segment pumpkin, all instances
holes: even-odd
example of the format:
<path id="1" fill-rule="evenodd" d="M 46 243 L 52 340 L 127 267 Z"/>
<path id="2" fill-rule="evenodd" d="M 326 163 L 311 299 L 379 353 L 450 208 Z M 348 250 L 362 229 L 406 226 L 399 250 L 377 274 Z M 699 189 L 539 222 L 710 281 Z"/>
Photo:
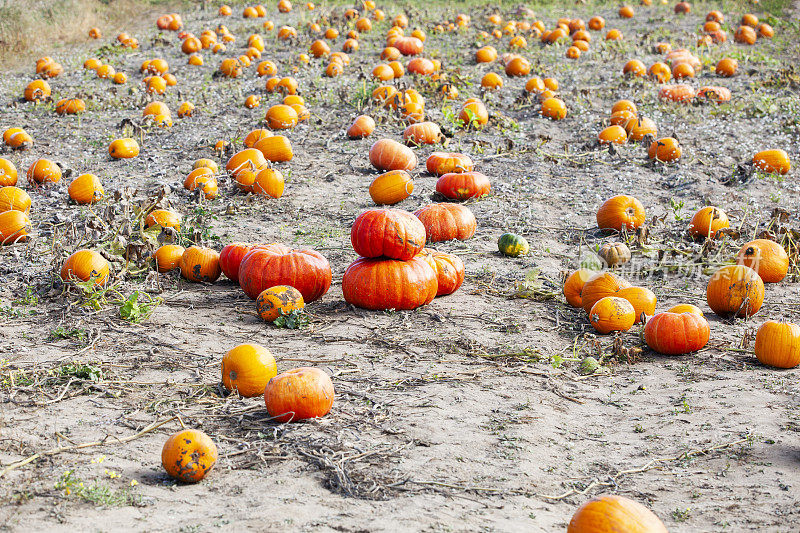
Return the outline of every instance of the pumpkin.
<path id="1" fill-rule="evenodd" d="M 420 253 L 419 256 L 426 260 L 435 271 L 438 285 L 436 296 L 448 295 L 454 293 L 463 283 L 465 276 L 465 271 L 463 262 L 458 256 L 428 248 L 424 248 Z"/>
<path id="2" fill-rule="evenodd" d="M 162 465 L 168 474 L 179 481 L 186 483 L 196 483 L 202 480 L 215 465 L 218 455 L 217 448 L 213 441 L 206 434 L 198 430 L 186 429 L 172 435 L 165 443 L 162 449 Z"/>
<path id="3" fill-rule="evenodd" d="M 449 199 L 458 200 L 464 200 L 475 197 L 479 197 L 489 193 L 491 188 L 489 180 L 485 175 L 479 172 L 471 171 L 458 173 L 450 173 L 442 175 L 437 182 L 436 187 L 437 192 Z"/>
<path id="4" fill-rule="evenodd" d="M 634 11 L 632 7 L 630 6 L 623 6 L 619 9 L 618 13 L 621 18 L 632 18 L 634 15 Z"/>
<path id="5" fill-rule="evenodd" d="M 707 302 L 710 308 L 717 314 L 724 317 L 732 315 L 745 318 L 754 315 L 761 307 L 764 297 L 764 284 L 758 274 L 752 269 L 743 265 L 729 265 L 721 268 L 712 276 L 707 285 Z"/>
<path id="6" fill-rule="evenodd" d="M 681 158 L 681 149 L 676 139 L 672 137 L 666 137 L 652 142 L 648 150 L 648 157 L 652 160 L 663 162 L 674 162 Z"/>
<path id="7" fill-rule="evenodd" d="M 138 156 L 140 151 L 138 143 L 133 138 L 123 138 L 112 141 L 109 146 L 108 150 L 111 157 L 116 159 L 127 158 L 132 158 Z"/>
<path id="8" fill-rule="evenodd" d="M 696 314 L 702 317 L 704 315 L 701 309 L 691 304 L 678 304 L 667 310 L 667 312 L 680 314 L 683 313 L 691 313 Z"/>
<path id="9" fill-rule="evenodd" d="M 800 326 L 793 323 L 783 322 L 767 321 L 759 327 L 756 335 L 755 346 L 755 353 L 757 358 L 762 364 L 780 368 L 793 368 L 800 364 Z"/>
<path id="10" fill-rule="evenodd" d="M 506 256 L 517 257 L 527 255 L 529 252 L 529 245 L 526 239 L 522 236 L 511 233 L 504 233 L 499 238 L 497 243 L 499 252 Z"/>
<path id="11" fill-rule="evenodd" d="M 611 125 L 602 130 L 598 135 L 598 141 L 600 145 L 611 144 L 625 144 L 627 141 L 627 133 L 623 127 L 619 125 Z"/>
<path id="12" fill-rule="evenodd" d="M 370 209 L 357 217 L 351 229 L 351 243 L 356 253 L 363 257 L 371 258 L 383 256 L 391 259 L 406 260 L 410 259 L 419 253 L 425 245 L 426 235 L 425 228 L 418 218 L 406 211 L 395 209 Z"/>
<path id="13" fill-rule="evenodd" d="M 28 213 L 32 202 L 31 198 L 26 191 L 15 186 L 6 186 L 4 187 L 0 187 L 0 213 L 10 210 L 20 211 L 24 213 Z"/>
<path id="14" fill-rule="evenodd" d="M 641 287 L 627 287 L 617 291 L 616 296 L 625 299 L 634 307 L 635 313 L 635 323 L 637 324 L 644 321 L 644 317 L 654 315 L 657 301 L 655 294 L 647 288 Z"/>
<path id="15" fill-rule="evenodd" d="M 623 39 L 623 36 L 620 30 L 616 29 L 611 29 L 606 33 L 605 40 L 614 41 L 618 41 Z"/>
<path id="16" fill-rule="evenodd" d="M 417 158 L 412 150 L 396 141 L 389 139 L 381 139 L 373 144 L 369 151 L 369 159 L 371 164 L 377 169 L 382 171 L 393 170 L 413 170 L 417 165 Z"/>
<path id="17" fill-rule="evenodd" d="M 358 139 L 367 137 L 372 134 L 376 126 L 374 119 L 367 115 L 361 115 L 354 120 L 354 121 L 347 131 L 348 137 L 352 139 Z"/>
<path id="18" fill-rule="evenodd" d="M 490 63 L 496 60 L 498 55 L 497 51 L 494 47 L 490 46 L 484 46 L 476 51 L 475 59 L 477 63 Z"/>
<path id="19" fill-rule="evenodd" d="M 241 260 L 238 276 L 240 285 L 244 291 L 251 299 L 255 299 L 266 289 L 279 285 L 289 285 L 300 291 L 306 304 L 312 302 L 323 296 L 330 287 L 332 275 L 328 261 L 316 251 L 307 249 L 292 249 L 284 245 L 276 244 L 254 246 Z"/>
<path id="20" fill-rule="evenodd" d="M 581 295 L 585 284 L 596 272 L 587 269 L 581 268 L 570 274 L 565 281 L 563 288 L 563 293 L 568 303 L 574 307 L 582 307 L 582 299 Z"/>
<path id="21" fill-rule="evenodd" d="M 644 208 L 640 201 L 632 196 L 622 195 L 617 195 L 605 201 L 598 210 L 596 216 L 597 224 L 600 229 L 610 229 L 621 231 L 625 228 L 630 230 L 638 228 L 644 223 L 646 218 Z"/>
<path id="22" fill-rule="evenodd" d="M 459 120 L 461 120 L 465 127 L 473 127 L 479 129 L 488 123 L 488 112 L 484 104 L 480 101 L 476 99 L 468 99 L 463 105 L 458 116 Z"/>
<path id="23" fill-rule="evenodd" d="M 290 142 L 288 138 L 282 135 L 271 135 L 257 140 L 253 146 L 253 148 L 261 152 L 265 161 L 276 162 L 283 162 L 292 160 L 293 156 L 293 150 Z"/>
<path id="24" fill-rule="evenodd" d="M 241 262 L 244 257 L 254 246 L 248 243 L 235 242 L 225 246 L 220 252 L 219 262 L 222 273 L 229 279 L 235 282 L 239 281 L 238 275 Z"/>
<path id="25" fill-rule="evenodd" d="M 51 90 L 49 84 L 43 80 L 34 80 L 27 85 L 24 91 L 24 97 L 26 101 L 38 102 L 43 101 L 49 98 L 51 94 Z"/>
<path id="26" fill-rule="evenodd" d="M 442 134 L 438 124 L 431 122 L 422 122 L 410 125 L 403 131 L 403 139 L 408 144 L 434 144 L 440 141 Z"/>
<path id="27" fill-rule="evenodd" d="M 163 228 L 168 227 L 173 228 L 178 231 L 180 231 L 180 215 L 168 210 L 157 209 L 150 212 L 145 219 L 145 224 L 147 228 L 149 228 L 157 225 Z"/>
<path id="28" fill-rule="evenodd" d="M 773 149 L 759 152 L 754 155 L 752 159 L 753 165 L 757 168 L 768 173 L 774 173 L 784 175 L 788 173 L 791 167 L 791 164 L 787 153 L 781 149 Z"/>
<path id="29" fill-rule="evenodd" d="M 0 245 L 8 245 L 25 241 L 30 230 L 31 224 L 27 214 L 25 212 L 16 210 L 8 210 L 0 212 Z"/>
<path id="30" fill-rule="evenodd" d="M 374 179 L 369 188 L 369 193 L 374 202 L 379 205 L 393 205 L 409 197 L 414 189 L 414 184 L 411 175 L 407 172 L 403 170 L 393 170 L 380 175 Z"/>
<path id="31" fill-rule="evenodd" d="M 608 532 L 631 533 L 667 533 L 667 529 L 655 514 L 639 503 L 621 496 L 603 494 L 586 502 L 575 512 L 567 528 L 567 533 L 604 533 Z"/>
<path id="32" fill-rule="evenodd" d="M 472 160 L 468 155 L 459 153 L 434 152 L 426 159 L 426 167 L 429 173 L 440 176 L 445 174 L 472 171 L 474 167 Z"/>
<path id="33" fill-rule="evenodd" d="M 503 81 L 501 77 L 497 74 L 493 72 L 489 72 L 484 75 L 481 80 L 481 88 L 488 90 L 495 90 L 501 88 L 503 85 Z"/>
<path id="34" fill-rule="evenodd" d="M 104 196 L 104 191 L 101 183 L 98 177 L 93 174 L 82 174 L 73 180 L 68 188 L 68 193 L 71 199 L 80 204 L 90 204 L 102 200 Z"/>
<path id="35" fill-rule="evenodd" d="M 702 101 L 705 101 L 718 104 L 724 103 L 730 101 L 732 95 L 731 94 L 730 90 L 724 87 L 714 86 L 702 86 L 697 92 L 696 97 Z"/>
<path id="36" fill-rule="evenodd" d="M 739 26 L 734 35 L 734 41 L 738 43 L 752 45 L 756 43 L 757 37 L 756 31 L 752 27 L 748 26 Z"/>
<path id="37" fill-rule="evenodd" d="M 738 253 L 737 262 L 751 268 L 758 273 L 764 283 L 776 283 L 782 281 L 788 273 L 789 259 L 785 250 L 781 245 L 774 241 L 766 239 L 757 239 L 743 245 Z M 0 210 L 2 206 L 0 203 Z"/>
<path id="38" fill-rule="evenodd" d="M 637 118 L 636 114 L 628 110 L 622 110 L 615 112 L 613 112 L 609 120 L 612 125 L 617 125 L 623 128 L 627 139 L 628 130 L 627 132 L 627 127 L 630 122 L 636 122 Z"/>
<path id="39" fill-rule="evenodd" d="M 16 167 L 12 162 L 4 158 L 0 158 L 0 187 L 13 186 L 17 184 L 18 174 Z"/>
<path id="40" fill-rule="evenodd" d="M 697 211 L 693 216 L 690 222 L 688 229 L 689 233 L 694 237 L 701 238 L 714 238 L 715 234 L 721 229 L 729 227 L 729 221 L 725 212 L 717 207 L 711 206 L 706 206 Z"/>
<path id="41" fill-rule="evenodd" d="M 214 172 L 211 168 L 205 167 L 201 167 L 194 169 L 189 173 L 185 179 L 183 184 L 185 189 L 192 191 L 198 186 L 198 179 L 202 177 L 208 178 L 209 177 L 213 177 Z"/>
<path id="42" fill-rule="evenodd" d="M 518 56 L 510 60 L 505 66 L 505 72 L 507 76 L 514 77 L 526 76 L 531 72 L 531 65 L 529 61 L 523 57 Z"/>
<path id="43" fill-rule="evenodd" d="M 635 319 L 635 312 L 634 308 L 627 300 L 617 297 L 609 296 L 601 299 L 594 304 L 589 313 L 589 321 L 598 333 L 603 334 L 607 334 L 613 331 L 627 331 L 633 326 Z"/>
<path id="44" fill-rule="evenodd" d="M 335 395 L 333 383 L 328 375 L 323 371 L 317 368 L 307 367 L 301 367 L 277 375 L 268 382 L 264 392 L 265 403 L 270 416 L 278 422 L 289 422 L 325 416 L 331 411 Z"/>
<path id="45" fill-rule="evenodd" d="M 637 77 L 645 77 L 647 72 L 644 63 L 637 59 L 633 59 L 628 61 L 623 68 L 623 74 L 632 76 Z"/>
<path id="46" fill-rule="evenodd" d="M 249 148 L 238 152 L 232 156 L 227 163 L 225 169 L 238 181 L 239 176 L 243 174 L 248 174 L 252 176 L 252 180 L 250 186 L 255 179 L 255 176 L 261 169 L 267 165 L 267 161 L 264 155 L 259 149 L 253 148 Z M 258 142 L 266 142 L 265 138 Z"/>
<path id="47" fill-rule="evenodd" d="M 649 67 L 647 71 L 648 76 L 652 78 L 658 83 L 665 83 L 671 79 L 672 75 L 669 66 L 662 62 L 656 62 Z"/>
<path id="48" fill-rule="evenodd" d="M 261 140 L 267 138 L 271 137 L 274 135 L 271 131 L 264 129 L 254 129 L 247 134 L 244 139 L 243 143 L 246 148 L 253 148 L 256 143 Z"/>
<path id="49" fill-rule="evenodd" d="M 85 282 L 92 281 L 95 286 L 103 285 L 108 278 L 110 267 L 108 261 L 101 255 L 93 250 L 81 249 L 69 256 L 62 266 L 60 272 L 60 276 L 63 281 L 79 280 Z"/>
<path id="50" fill-rule="evenodd" d="M 709 339 L 709 325 L 706 319 L 700 314 L 689 312 L 678 313 L 669 311 L 656 314 L 647 323 L 644 330 L 645 343 L 653 350 L 664 355 L 682 355 L 698 351 L 706 345 Z"/>
<path id="51" fill-rule="evenodd" d="M 567 114 L 566 106 L 563 101 L 555 97 L 551 97 L 543 101 L 541 105 L 541 114 L 544 116 L 553 120 L 559 120 L 565 118 Z"/>
<path id="52" fill-rule="evenodd" d="M 465 241 L 474 235 L 477 227 L 476 220 L 473 213 L 466 207 L 459 204 L 439 203 L 425 206 L 414 213 L 420 220 L 425 228 L 428 242 L 438 242 L 456 239 Z"/>
<path id="53" fill-rule="evenodd" d="M 265 119 L 270 129 L 289 129 L 294 127 L 297 125 L 299 117 L 295 109 L 288 105 L 282 104 L 275 104 L 269 108 L 266 114 Z"/>
<path id="54" fill-rule="evenodd" d="M 222 359 L 221 368 L 223 386 L 229 391 L 237 390 L 242 397 L 253 397 L 262 395 L 269 380 L 277 375 L 277 367 L 276 362 L 269 350 L 259 344 L 241 344 L 228 351 Z"/>
<path id="55" fill-rule="evenodd" d="M 261 292 L 256 300 L 256 309 L 258 314 L 264 321 L 273 322 L 281 316 L 289 315 L 294 311 L 298 311 L 304 309 L 305 303 L 301 293 L 296 289 L 290 286 L 284 285 L 279 285 L 265 290 Z"/>
<path id="56" fill-rule="evenodd" d="M 57 163 L 47 159 L 38 159 L 32 163 L 27 172 L 27 177 L 30 184 L 55 183 L 59 182 L 62 176 L 62 172 Z"/>
<path id="57" fill-rule="evenodd" d="M 161 246 L 153 253 L 153 257 L 157 271 L 161 273 L 165 273 L 173 270 L 179 267 L 181 258 L 185 250 L 182 246 L 171 244 L 166 244 Z"/>
<path id="58" fill-rule="evenodd" d="M 628 262 L 631 257 L 631 253 L 627 245 L 621 242 L 615 242 L 613 243 L 606 243 L 599 249 L 598 254 L 602 260 L 603 259 L 607 266 L 612 267 Z"/>
<path id="59" fill-rule="evenodd" d="M 208 282 L 212 283 L 218 279 L 221 273 L 219 261 L 219 253 L 212 249 L 196 246 L 191 246 L 185 250 L 181 257 L 180 266 L 182 277 L 193 282 Z"/>
<path id="60" fill-rule="evenodd" d="M 406 261 L 380 258 L 360 258 L 350 265 L 343 276 L 342 289 L 345 301 L 358 307 L 375 310 L 386 310 L 391 309 L 410 310 L 431 302 L 438 292 L 438 283 L 435 269 L 422 257 L 414 257 Z"/>
<path id="61" fill-rule="evenodd" d="M 397 48 L 404 56 L 414 56 L 422 53 L 424 46 L 422 41 L 415 37 L 400 37 L 393 43 L 393 47 Z"/>
<path id="62" fill-rule="evenodd" d="M 258 173 L 252 186 L 252 190 L 255 194 L 275 198 L 279 198 L 283 195 L 285 183 L 283 175 L 279 170 L 271 168 L 264 168 Z"/>
<path id="63" fill-rule="evenodd" d="M 61 115 L 68 114 L 77 114 L 85 111 L 85 103 L 80 98 L 72 98 L 70 99 L 62 99 L 57 102 L 55 108 L 56 113 Z"/>
<path id="64" fill-rule="evenodd" d="M 659 99 L 677 102 L 691 102 L 694 98 L 696 94 L 694 89 L 690 86 L 686 84 L 676 84 L 672 85 L 664 85 L 659 91 Z"/>
<path id="65" fill-rule="evenodd" d="M 590 312 L 592 307 L 601 299 L 607 296 L 616 296 L 620 290 L 631 287 L 629 283 L 620 277 L 610 272 L 598 272 L 586 279 L 580 293 L 580 303 L 586 313 Z"/>

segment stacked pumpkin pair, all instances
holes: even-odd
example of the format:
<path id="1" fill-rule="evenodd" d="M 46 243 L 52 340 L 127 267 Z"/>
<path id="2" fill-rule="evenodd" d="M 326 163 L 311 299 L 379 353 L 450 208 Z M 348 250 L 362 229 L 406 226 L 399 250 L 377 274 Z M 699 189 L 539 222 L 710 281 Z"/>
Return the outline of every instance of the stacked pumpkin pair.
<path id="1" fill-rule="evenodd" d="M 343 295 L 347 302 L 358 307 L 375 310 L 410 310 L 429 303 L 437 296 L 451 294 L 460 287 L 464 279 L 464 264 L 457 256 L 425 248 L 426 228 L 417 217 L 406 211 L 395 209 L 372 209 L 361 214 L 354 223 L 351 230 L 351 242 L 354 249 L 361 257 L 349 266 L 342 280 Z"/>
<path id="2" fill-rule="evenodd" d="M 15 186 L 17 182 L 17 171 L 12 162 L 6 159 L 0 158 L 0 246 L 25 241 L 29 232 L 31 223 L 28 215 L 32 202 L 30 196 L 22 189 Z"/>

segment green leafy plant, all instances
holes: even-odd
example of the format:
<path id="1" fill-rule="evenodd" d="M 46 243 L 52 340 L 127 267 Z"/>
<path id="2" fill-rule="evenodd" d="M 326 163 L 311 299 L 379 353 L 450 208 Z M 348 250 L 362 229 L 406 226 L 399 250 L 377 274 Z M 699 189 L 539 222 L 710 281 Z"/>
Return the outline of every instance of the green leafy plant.
<path id="1" fill-rule="evenodd" d="M 148 293 L 142 293 L 138 291 L 134 291 L 130 296 L 121 303 L 120 308 L 120 316 L 124 319 L 136 323 L 138 323 L 150 317 L 155 309 L 163 302 L 163 298 L 152 298 Z M 147 301 L 140 301 L 141 296 L 145 297 Z"/>
<path id="2" fill-rule="evenodd" d="M 281 315 L 272 322 L 276 327 L 290 329 L 300 329 L 308 325 L 309 321 L 308 316 L 303 310 L 296 309 L 287 314 L 282 310 L 280 310 Z"/>

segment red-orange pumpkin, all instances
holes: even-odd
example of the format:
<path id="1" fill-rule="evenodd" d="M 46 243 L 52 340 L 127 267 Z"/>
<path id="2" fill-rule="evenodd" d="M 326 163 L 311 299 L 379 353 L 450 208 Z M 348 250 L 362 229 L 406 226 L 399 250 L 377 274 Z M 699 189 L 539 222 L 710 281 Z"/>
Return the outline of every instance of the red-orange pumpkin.
<path id="1" fill-rule="evenodd" d="M 470 172 L 452 173 L 448 173 L 441 176 L 437 182 L 436 187 L 437 192 L 449 199 L 458 200 L 466 200 L 470 198 L 483 196 L 489 193 L 491 189 L 491 185 L 488 177 L 481 173 L 476 171 L 468 171 Z"/>
<path id="2" fill-rule="evenodd" d="M 321 417 L 327 415 L 331 410 L 335 396 L 334 386 L 329 376 L 323 371 L 317 368 L 307 367 L 301 367 L 277 375 L 268 382 L 264 392 L 265 403 L 270 416 L 279 422 L 288 422 Z"/>
<path id="3" fill-rule="evenodd" d="M 369 258 L 382 256 L 393 259 L 404 260 L 410 259 L 416 255 L 424 248 L 426 237 L 425 228 L 417 217 L 410 213 L 399 209 L 370 209 L 357 217 L 351 229 L 351 242 L 354 249 L 360 256 Z"/>
<path id="4" fill-rule="evenodd" d="M 229 279 L 235 282 L 238 282 L 239 267 L 244 256 L 252 249 L 254 245 L 246 243 L 237 242 L 226 245 L 220 252 L 219 263 L 223 274 Z"/>
<path id="5" fill-rule="evenodd" d="M 326 259 L 316 251 L 308 249 L 292 249 L 284 245 L 275 243 L 267 245 L 257 245 L 244 256 L 241 262 L 238 275 L 240 286 L 249 297 L 255 300 L 262 291 L 278 285 L 289 285 L 300 291 L 306 303 L 317 300 L 327 292 L 330 287 L 332 276 L 330 265 Z"/>
<path id="6" fill-rule="evenodd" d="M 659 353 L 669 355 L 682 355 L 700 350 L 706 345 L 709 339 L 709 325 L 706 319 L 701 315 L 687 312 L 683 313 L 663 312 L 655 315 L 647 323 L 644 330 L 645 340 L 649 347 Z"/>
<path id="7" fill-rule="evenodd" d="M 389 139 L 381 139 L 373 144 L 369 151 L 369 159 L 371 164 L 380 171 L 395 170 L 413 170 L 417 165 L 417 158 L 412 150 L 396 141 Z"/>
<path id="8" fill-rule="evenodd" d="M 426 230 L 427 242 L 438 242 L 456 239 L 465 241 L 474 235 L 477 227 L 475 216 L 468 208 L 459 204 L 439 203 L 426 206 L 413 213 L 419 218 Z"/>
<path id="9" fill-rule="evenodd" d="M 345 301 L 358 307 L 376 310 L 384 310 L 393 309 L 410 310 L 430 303 L 437 294 L 438 284 L 436 272 L 423 257 L 414 257 L 407 261 L 378 258 L 360 258 L 349 266 L 342 279 L 342 289 Z"/>

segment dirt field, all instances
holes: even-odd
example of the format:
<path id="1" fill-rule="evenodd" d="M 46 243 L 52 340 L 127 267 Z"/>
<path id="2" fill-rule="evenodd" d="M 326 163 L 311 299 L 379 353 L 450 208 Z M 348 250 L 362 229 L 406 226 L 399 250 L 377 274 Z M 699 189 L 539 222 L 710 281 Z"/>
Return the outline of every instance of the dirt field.
<path id="1" fill-rule="evenodd" d="M 725 531 L 795 531 L 800 529 L 800 386 L 798 369 L 783 371 L 760 366 L 752 353 L 755 331 L 765 319 L 800 321 L 797 247 L 787 280 L 767 287 L 764 307 L 751 320 L 720 320 L 705 304 L 705 284 L 717 265 L 732 262 L 740 246 L 767 229 L 788 239 L 800 230 L 797 168 L 800 164 L 800 4 L 736 2 L 693 4 L 690 15 L 674 15 L 672 5 L 637 6 L 634 19 L 619 19 L 616 5 L 529 6 L 550 29 L 560 17 L 602 17 L 626 39 L 609 45 L 594 31 L 590 50 L 575 62 L 564 57 L 565 45 L 545 46 L 532 37 L 520 54 L 532 61 L 533 74 L 556 77 L 569 116 L 557 122 L 543 118 L 523 90 L 527 78 L 507 78 L 498 63 L 475 65 L 476 34 L 493 10 L 478 5 L 407 7 L 411 26 L 426 29 L 425 57 L 437 58 L 462 95 L 448 104 L 429 89 L 425 111 L 445 131 L 447 150 L 467 152 L 493 183 L 490 195 L 467 203 L 479 222 L 475 238 L 436 245 L 463 258 L 468 276 L 460 291 L 411 312 L 373 312 L 352 307 L 343 301 L 340 278 L 355 257 L 348 235 L 355 216 L 374 205 L 366 191 L 375 175 L 366 154 L 378 138 L 399 139 L 405 123 L 370 102 L 371 76 L 392 18 L 402 10 L 385 2 L 386 19 L 361 36 L 361 47 L 341 77 L 324 77 L 325 62 L 314 60 L 294 74 L 313 117 L 290 132 L 295 159 L 278 165 L 287 179 L 285 195 L 276 201 L 242 193 L 220 176 L 220 198 L 202 202 L 181 185 L 196 158 L 227 162 L 212 150 L 218 139 L 239 143 L 280 97 L 266 93 L 253 65 L 236 81 L 213 76 L 223 56 L 204 51 L 205 67 L 189 66 L 174 32 L 160 33 L 148 20 L 136 51 L 113 46 L 111 33 L 98 42 L 53 50 L 65 73 L 51 81 L 54 99 L 80 95 L 88 110 L 78 118 L 55 115 L 53 102 L 34 105 L 20 99 L 34 66 L 6 73 L 0 81 L 0 127 L 23 126 L 36 141 L 26 152 L 0 151 L 23 173 L 36 158 L 49 157 L 76 174 L 95 172 L 104 184 L 107 200 L 90 208 L 68 202 L 69 178 L 40 190 L 23 183 L 33 199 L 31 240 L 0 248 L 0 525 L 3 531 L 563 531 L 579 504 L 604 491 L 628 496 L 650 507 L 672 532 Z M 99 249 L 113 259 L 118 235 L 137 238 L 129 214 L 160 199 L 214 249 L 231 242 L 278 242 L 317 249 L 331 262 L 334 284 L 322 299 L 307 306 L 309 324 L 294 331 L 265 324 L 238 285 L 224 278 L 211 285 L 186 283 L 177 272 L 155 276 L 150 265 L 116 259 L 111 289 L 84 296 L 57 277 L 62 261 L 77 248 Z M 598 245 L 621 238 L 598 231 L 594 213 L 606 198 L 623 192 L 638 196 L 647 210 L 649 237 L 631 240 L 633 259 L 622 275 L 656 292 L 659 311 L 682 302 L 701 306 L 711 325 L 711 342 L 700 352 L 684 357 L 657 356 L 644 345 L 641 325 L 622 335 L 597 336 L 581 310 L 568 306 L 561 293 L 562 274 L 578 267 Z M 337 397 L 331 415 L 308 423 L 278 424 L 270 421 L 262 399 L 228 395 L 220 383 L 220 360 L 227 350 L 246 341 L 270 348 L 281 372 L 297 366 L 319 366 L 332 375 Z M 649 65 L 662 57 L 652 50 L 659 40 L 694 49 L 698 30 L 711 8 L 723 11 L 730 38 L 742 13 L 773 14 L 774 38 L 749 46 L 728 42 L 695 51 L 706 67 L 690 85 L 722 85 L 732 89 L 732 102 L 717 106 L 661 103 L 654 82 L 622 78 L 622 65 L 634 57 Z M 285 76 L 314 38 L 305 33 L 306 21 L 333 10 L 332 25 L 346 31 L 342 6 L 278 13 L 273 2 L 266 6 L 276 28 L 291 22 L 300 32 L 299 42 L 286 44 L 262 29 L 263 19 L 244 20 L 238 2 L 231 17 L 218 17 L 216 5 L 182 12 L 186 29 L 196 34 L 223 22 L 237 38 L 225 57 L 241 53 L 250 33 L 264 34 L 269 57 Z M 684 156 L 675 166 L 652 166 L 638 143 L 610 152 L 595 143 L 615 100 L 631 98 L 664 134 L 679 138 Z M 110 160 L 107 145 L 141 121 L 141 110 L 151 98 L 142 91 L 139 64 L 156 56 L 167 59 L 180 84 L 159 98 L 174 112 L 172 129 L 145 128 L 137 159 Z M 208 478 L 196 485 L 177 485 L 161 469 L 161 446 L 182 424 L 204 430 L 218 444 L 220 459 Z M 467 96 L 480 96 L 480 77 L 491 70 L 502 74 L 505 87 L 483 96 L 492 117 L 480 132 L 460 130 L 449 118 Z M 726 209 L 735 232 L 709 243 L 693 242 L 685 231 L 692 213 L 707 203 Z M 795 166 L 785 177 L 757 173 L 743 182 L 732 180 L 737 165 L 766 148 L 784 148 Z M 415 193 L 395 207 L 412 211 L 432 201 L 436 180 L 422 165 L 414 171 Z M 98 57 L 130 75 L 128 85 L 116 86 L 81 67 L 88 57 Z M 532 253 L 516 259 L 499 255 L 496 239 L 507 230 L 526 236 Z M 379 121 L 373 137 L 351 142 L 343 132 L 361 112 Z M 136 290 L 146 319 L 138 323 L 121 318 L 120 307 Z M 453 34 L 432 31 L 462 11 L 471 15 L 472 27 Z M 738 76 L 718 79 L 712 67 L 725 55 L 739 60 Z M 177 119 L 177 107 L 188 99 L 198 107 L 193 118 Z M 585 356 L 599 358 L 601 367 L 591 375 L 580 371 Z M 505 20 L 522 20 L 523 13 L 511 4 L 498 10 Z M 248 111 L 242 104 L 249 93 L 263 95 L 261 106 Z M 42 452 L 97 441 L 102 444 L 50 454 Z M 442 146 L 415 148 L 420 161 Z M 489 44 L 508 52 L 509 36 Z"/>

